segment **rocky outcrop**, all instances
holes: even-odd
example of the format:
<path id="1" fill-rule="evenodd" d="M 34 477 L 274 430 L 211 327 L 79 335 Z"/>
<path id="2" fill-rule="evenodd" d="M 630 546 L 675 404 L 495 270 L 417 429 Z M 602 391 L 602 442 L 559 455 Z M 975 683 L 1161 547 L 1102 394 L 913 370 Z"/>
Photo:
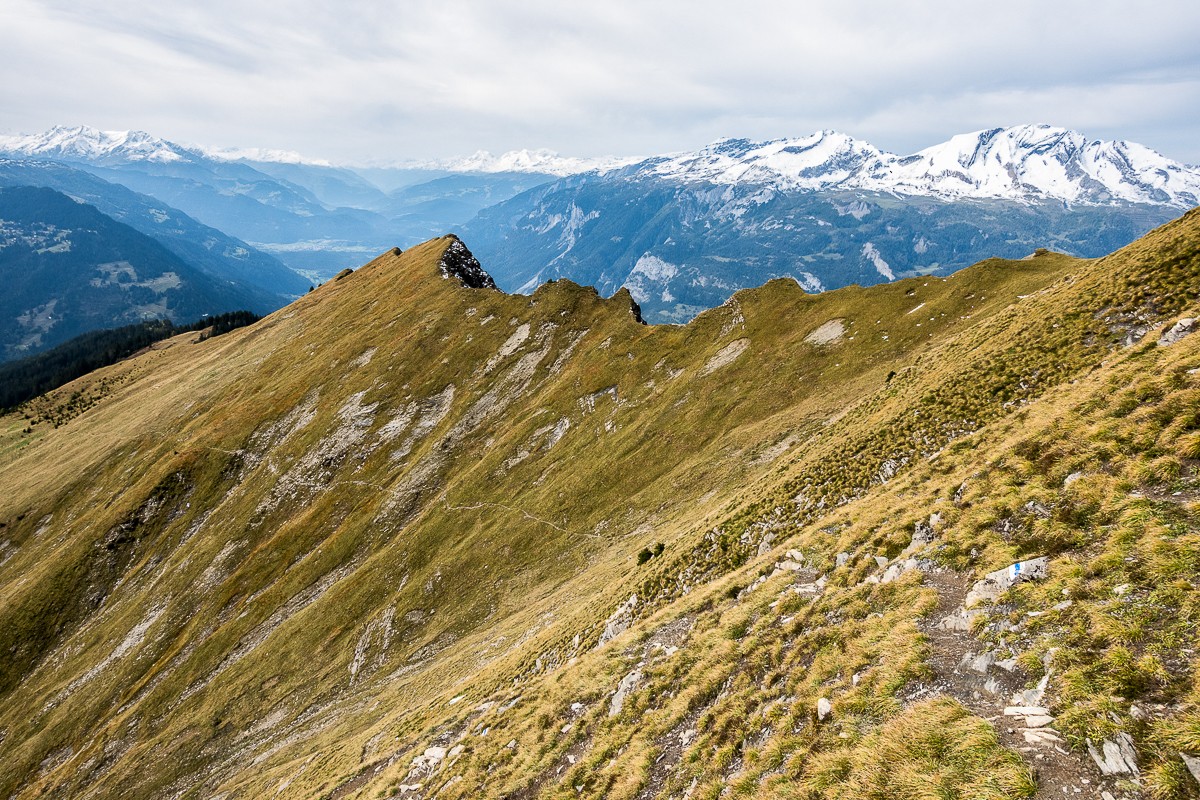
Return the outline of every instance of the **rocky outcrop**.
<path id="1" fill-rule="evenodd" d="M 438 264 L 443 277 L 456 279 L 468 288 L 478 289 L 482 288 L 497 289 L 494 279 L 482 268 L 480 263 L 461 240 L 454 236 Z"/>
<path id="2" fill-rule="evenodd" d="M 1140 772 L 1137 762 L 1137 756 L 1132 739 L 1129 734 L 1121 731 L 1114 739 L 1103 741 L 1099 750 L 1089 738 L 1087 742 L 1087 748 L 1090 755 L 1105 776 L 1114 776 L 1123 775 L 1138 776 Z"/>

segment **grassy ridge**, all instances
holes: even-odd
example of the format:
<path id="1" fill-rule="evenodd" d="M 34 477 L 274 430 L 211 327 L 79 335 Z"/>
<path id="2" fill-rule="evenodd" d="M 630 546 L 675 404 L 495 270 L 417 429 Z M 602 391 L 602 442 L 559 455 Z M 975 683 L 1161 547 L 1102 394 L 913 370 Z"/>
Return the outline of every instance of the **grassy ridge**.
<path id="1" fill-rule="evenodd" d="M 103 380 L 117 388 L 57 431 L 0 431 L 0 674 L 17 677 L 0 686 L 0 793 L 81 796 L 380 796 L 417 781 L 427 796 L 637 796 L 644 794 L 803 796 L 1014 796 L 1033 791 L 1033 773 L 958 704 L 910 696 L 929 673 L 929 645 L 916 622 L 938 602 L 916 572 L 888 585 L 862 584 L 878 554 L 895 556 L 934 508 L 947 519 L 930 559 L 979 575 L 1027 554 L 1053 554 L 1055 581 L 1023 587 L 1011 602 L 1040 608 L 1073 575 L 1129 556 L 1153 566 L 1123 582 L 1146 587 L 1190 570 L 1191 506 L 1147 503 L 1160 486 L 1191 492 L 1190 403 L 1197 344 L 1121 346 L 1128 332 L 1164 325 L 1195 301 L 1198 232 L 1195 212 L 1108 259 L 1085 262 L 1051 254 L 1020 262 L 986 262 L 956 275 L 810 296 L 782 280 L 744 293 L 681 328 L 638 325 L 625 299 L 557 281 L 527 298 L 459 287 L 436 270 L 447 239 L 381 258 L 254 325 L 190 348 L 166 348 L 100 371 L 46 398 L 52 404 Z M 1166 596 L 1154 596 L 1127 636 L 1069 637 L 1053 615 L 1013 636 L 983 627 L 1037 679 L 1046 649 L 1061 639 L 1051 683 L 1070 742 L 1113 735 L 1112 706 L 1083 702 L 1117 688 L 1174 710 L 1132 725 L 1154 786 L 1168 796 L 1190 791 L 1168 749 L 1189 740 L 1190 664 L 1164 655 L 1189 637 L 1187 621 L 1152 617 Z M 817 596 L 797 594 L 771 566 L 793 547 L 829 585 Z M 635 593 L 627 633 L 597 649 L 612 614 Z M 612 691 L 635 670 L 641 674 L 621 711 L 610 715 Z M 1069 614 L 1104 614 L 1102 583 Z M 908 744 L 929 718 L 940 721 L 945 738 Z M 444 742 L 447 756 L 424 772 L 412 760 Z M 809 334 L 837 319 L 842 338 L 816 345 Z M 1019 510 L 1038 497 L 1052 516 L 1025 520 Z M 832 697 L 833 723 L 815 719 L 817 699 Z M 1188 610 L 1191 590 L 1178 585 L 1169 600 Z"/>

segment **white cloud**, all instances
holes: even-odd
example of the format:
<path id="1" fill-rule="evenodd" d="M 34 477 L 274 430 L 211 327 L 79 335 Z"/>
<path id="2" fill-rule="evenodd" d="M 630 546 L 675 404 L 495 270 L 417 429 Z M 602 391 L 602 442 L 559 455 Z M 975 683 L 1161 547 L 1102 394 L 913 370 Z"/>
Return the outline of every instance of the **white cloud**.
<path id="1" fill-rule="evenodd" d="M 1151 12 L 1112 2 L 884 2 L 860 0 L 811 5 L 771 0 L 575 3 L 540 0 L 430 0 L 349 2 L 123 2 L 7 0 L 0 8 L 0 132 L 35 132 L 56 123 L 144 129 L 167 138 L 226 146 L 278 147 L 336 159 L 432 157 L 543 146 L 576 155 L 648 153 L 696 147 L 721 136 L 772 137 L 834 127 L 892 150 L 912 151 L 962 131 L 1034 120 L 1069 126 L 1096 137 L 1135 139 L 1181 160 L 1200 161 L 1197 121 L 1200 78 L 1200 6 L 1164 0 Z"/>

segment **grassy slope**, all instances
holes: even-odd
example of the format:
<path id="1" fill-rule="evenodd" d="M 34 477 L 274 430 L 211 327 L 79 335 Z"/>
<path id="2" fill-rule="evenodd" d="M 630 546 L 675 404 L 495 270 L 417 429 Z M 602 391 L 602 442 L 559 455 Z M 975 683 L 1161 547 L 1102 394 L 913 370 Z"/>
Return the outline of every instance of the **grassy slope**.
<path id="1" fill-rule="evenodd" d="M 914 574 L 887 586 L 860 585 L 876 552 L 894 556 L 933 507 L 948 518 L 934 557 L 981 574 L 1027 554 L 1055 554 L 1054 581 L 1015 593 L 1013 613 L 1064 587 L 1103 598 L 1102 566 L 1130 548 L 1149 548 L 1147 573 L 1123 577 L 1152 593 L 1164 574 L 1178 576 L 1172 601 L 1190 610 L 1192 506 L 1134 496 L 1133 489 L 1191 480 L 1190 426 L 1196 346 L 1115 348 L 1123 327 L 1167 320 L 1195 302 L 1199 216 L 1192 214 L 1109 258 L 1088 263 L 1050 254 L 1024 262 L 987 262 L 955 276 L 808 296 L 786 281 L 743 293 L 684 327 L 637 326 L 622 295 L 609 300 L 562 281 L 528 298 L 460 288 L 434 271 L 445 240 L 383 257 L 251 327 L 199 345 L 182 341 L 87 377 L 40 402 L 55 403 L 90 390 L 99 400 L 69 424 L 50 432 L 9 417 L 0 431 L 0 794 L 259 796 L 377 795 L 410 779 L 413 757 L 435 742 L 463 743 L 452 764 L 418 781 L 451 797 L 508 792 L 632 797 L 649 788 L 713 797 L 729 781 L 738 793 L 915 795 L 944 786 L 968 795 L 1024 793 L 1032 786 L 1026 767 L 989 737 L 990 726 L 949 701 L 908 702 L 905 688 L 925 674 L 927 645 L 913 623 L 935 600 Z M 1173 748 L 1194 734 L 1189 662 L 1154 651 L 1191 642 L 1178 620 L 1123 620 L 1096 643 L 1086 614 L 1105 615 L 1101 599 L 1029 627 L 1011 643 L 1034 679 L 1048 642 L 1069 642 L 1051 688 L 1072 710 L 1059 716 L 1072 743 L 1114 732 L 1099 691 L 1152 694 L 1170 713 L 1130 727 L 1149 756 L 1155 786 L 1187 791 Z M 799 546 L 832 587 L 817 600 L 787 592 L 781 578 L 736 597 L 787 548 Z M 606 617 L 636 591 L 638 624 L 617 641 L 595 650 Z M 645 656 L 649 634 L 671 619 L 692 626 L 680 652 Z M 1030 496 L 1055 509 L 1053 520 L 1023 521 L 1006 540 L 995 523 L 1018 512 Z M 668 775 L 652 765 L 683 723 L 698 735 Z M 608 695 L 641 659 L 644 680 L 618 716 L 608 717 Z M 926 715 L 945 721 L 947 739 L 907 750 L 896 741 L 924 728 Z M 830 319 L 846 320 L 843 341 L 814 347 L 804 337 Z M 813 725 L 812 706 L 819 694 L 835 695 L 836 725 Z M 740 357 L 705 374 L 715 354 L 746 338 Z M 639 566 L 638 550 L 657 541 L 666 552 Z M 1113 387 L 1148 383 L 1130 402 Z M 771 554 L 756 556 L 767 533 L 776 536 Z M 1062 489 L 1066 473 L 1089 476 Z M 836 552 L 856 554 L 835 570 Z"/>

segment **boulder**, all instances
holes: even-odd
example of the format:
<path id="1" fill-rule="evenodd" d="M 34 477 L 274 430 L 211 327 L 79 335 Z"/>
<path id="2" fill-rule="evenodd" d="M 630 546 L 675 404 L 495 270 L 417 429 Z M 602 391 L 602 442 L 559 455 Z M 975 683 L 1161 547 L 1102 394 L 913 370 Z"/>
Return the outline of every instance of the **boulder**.
<path id="1" fill-rule="evenodd" d="M 822 697 L 817 702 L 817 712 L 818 720 L 823 721 L 832 714 L 832 706 L 831 702 L 828 698 Z"/>
<path id="2" fill-rule="evenodd" d="M 983 602 L 996 603 L 1001 595 L 1018 582 L 1029 580 L 1043 580 L 1048 574 L 1049 557 L 1041 557 L 1030 560 L 1015 563 L 1003 569 L 992 572 L 973 585 L 964 602 L 964 607 L 969 608 Z"/>
<path id="3" fill-rule="evenodd" d="M 1173 326 L 1162 334 L 1158 340 L 1158 346 L 1163 347 L 1171 345 L 1179 341 L 1196 330 L 1197 326 L 1197 318 L 1182 318 Z"/>

